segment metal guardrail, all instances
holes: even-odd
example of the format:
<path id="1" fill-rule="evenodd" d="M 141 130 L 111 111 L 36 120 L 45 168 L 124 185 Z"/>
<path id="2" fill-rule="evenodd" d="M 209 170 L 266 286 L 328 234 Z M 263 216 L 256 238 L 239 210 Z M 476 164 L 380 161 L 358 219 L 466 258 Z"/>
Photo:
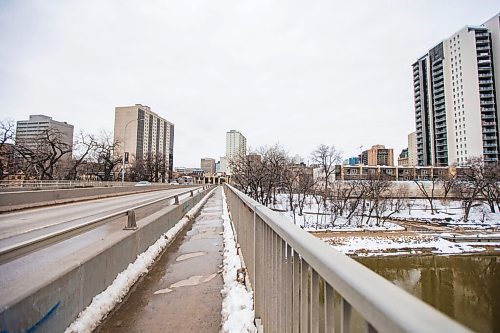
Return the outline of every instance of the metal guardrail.
<path id="1" fill-rule="evenodd" d="M 467 328 L 396 286 L 362 265 L 291 223 L 283 217 L 258 203 L 229 185 L 224 186 L 231 216 L 254 295 L 255 316 L 262 324 L 265 332 L 335 332 L 335 321 L 339 319 L 340 332 L 351 332 L 354 327 L 353 316 L 353 308 L 363 319 L 367 332 L 470 332 Z M 340 316 L 335 315 L 337 311 L 334 300 L 336 294 L 340 299 Z"/>
<path id="2" fill-rule="evenodd" d="M 191 198 L 194 194 L 194 191 L 198 190 L 203 191 L 211 187 L 206 185 L 198 188 L 185 190 L 186 191 L 155 200 L 129 208 L 88 221 L 78 225 L 69 227 L 22 242 L 9 246 L 0 249 L 0 264 L 13 259 L 42 247 L 64 240 L 92 229 L 107 222 L 112 219 L 127 216 L 128 218 L 127 223 L 123 230 L 136 230 L 137 228 L 135 219 L 136 211 L 143 208 L 153 205 L 162 201 L 173 199 L 175 205 L 179 205 L 179 197 L 188 194 Z"/>
<path id="3" fill-rule="evenodd" d="M 0 188 L 16 188 L 39 189 L 64 188 L 87 187 L 113 187 L 130 186 L 134 186 L 138 182 L 126 182 L 122 183 L 118 181 L 86 181 L 64 180 L 0 180 Z"/>

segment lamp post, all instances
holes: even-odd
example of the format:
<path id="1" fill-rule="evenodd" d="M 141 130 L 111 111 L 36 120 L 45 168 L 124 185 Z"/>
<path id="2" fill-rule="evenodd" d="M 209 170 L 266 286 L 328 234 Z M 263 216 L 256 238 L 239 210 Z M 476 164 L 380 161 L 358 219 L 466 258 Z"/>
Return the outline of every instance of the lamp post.
<path id="1" fill-rule="evenodd" d="M 143 121 L 146 119 L 144 118 L 142 119 L 133 119 L 126 123 L 123 134 L 123 148 L 122 161 L 121 180 L 122 186 L 124 182 L 125 172 L 125 146 L 126 130 L 129 124 L 130 124 L 135 121 Z"/>

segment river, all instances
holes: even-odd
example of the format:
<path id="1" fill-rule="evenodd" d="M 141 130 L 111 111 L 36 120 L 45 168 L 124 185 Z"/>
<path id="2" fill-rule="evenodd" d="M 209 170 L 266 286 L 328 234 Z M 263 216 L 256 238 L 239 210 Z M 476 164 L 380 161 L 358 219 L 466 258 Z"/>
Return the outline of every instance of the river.
<path id="1" fill-rule="evenodd" d="M 461 256 L 406 256 L 384 257 L 356 257 L 355 259 L 372 270 L 473 330 L 479 332 L 500 332 L 500 255 L 463 255 Z"/>

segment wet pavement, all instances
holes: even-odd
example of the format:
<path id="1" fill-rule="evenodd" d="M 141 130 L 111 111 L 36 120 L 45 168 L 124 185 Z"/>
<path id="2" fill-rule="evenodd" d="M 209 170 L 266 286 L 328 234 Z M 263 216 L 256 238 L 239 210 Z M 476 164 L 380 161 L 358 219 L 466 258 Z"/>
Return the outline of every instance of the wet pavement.
<path id="1" fill-rule="evenodd" d="M 223 240 L 222 235 L 222 195 L 220 186 L 203 207 L 199 215 L 187 232 L 184 231 L 155 264 L 148 274 L 137 284 L 115 312 L 111 314 L 96 331 L 101 332 L 220 332 L 222 298 L 220 292 L 223 286 L 223 281 L 219 270 L 222 263 Z"/>

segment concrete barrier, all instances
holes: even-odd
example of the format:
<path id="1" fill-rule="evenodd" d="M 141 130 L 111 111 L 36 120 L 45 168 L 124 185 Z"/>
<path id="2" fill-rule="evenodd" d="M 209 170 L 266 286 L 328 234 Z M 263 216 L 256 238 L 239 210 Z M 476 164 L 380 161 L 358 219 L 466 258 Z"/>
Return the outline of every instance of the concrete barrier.
<path id="1" fill-rule="evenodd" d="M 85 188 L 67 189 L 45 190 L 20 191 L 12 192 L 4 192 L 0 193 L 0 212 L 7 212 L 22 209 L 38 207 L 72 202 L 110 197 L 136 193 L 141 193 L 162 190 L 189 187 L 187 186 L 154 185 L 143 187 L 128 186 L 118 187 L 107 187 Z"/>
<path id="2" fill-rule="evenodd" d="M 191 197 L 181 200 L 179 204 L 166 207 L 144 219 L 138 221 L 138 229 L 134 231 L 124 230 L 113 234 L 103 242 L 96 243 L 86 255 L 77 259 L 67 258 L 70 263 L 67 267 L 61 268 L 61 272 L 37 286 L 28 286 L 24 288 L 20 288 L 7 299 L 0 300 L 0 332 L 62 332 L 70 325 L 80 312 L 90 304 L 94 296 L 105 290 L 122 271 L 163 234 L 171 228 L 197 203 L 211 190 L 207 189 Z"/>

